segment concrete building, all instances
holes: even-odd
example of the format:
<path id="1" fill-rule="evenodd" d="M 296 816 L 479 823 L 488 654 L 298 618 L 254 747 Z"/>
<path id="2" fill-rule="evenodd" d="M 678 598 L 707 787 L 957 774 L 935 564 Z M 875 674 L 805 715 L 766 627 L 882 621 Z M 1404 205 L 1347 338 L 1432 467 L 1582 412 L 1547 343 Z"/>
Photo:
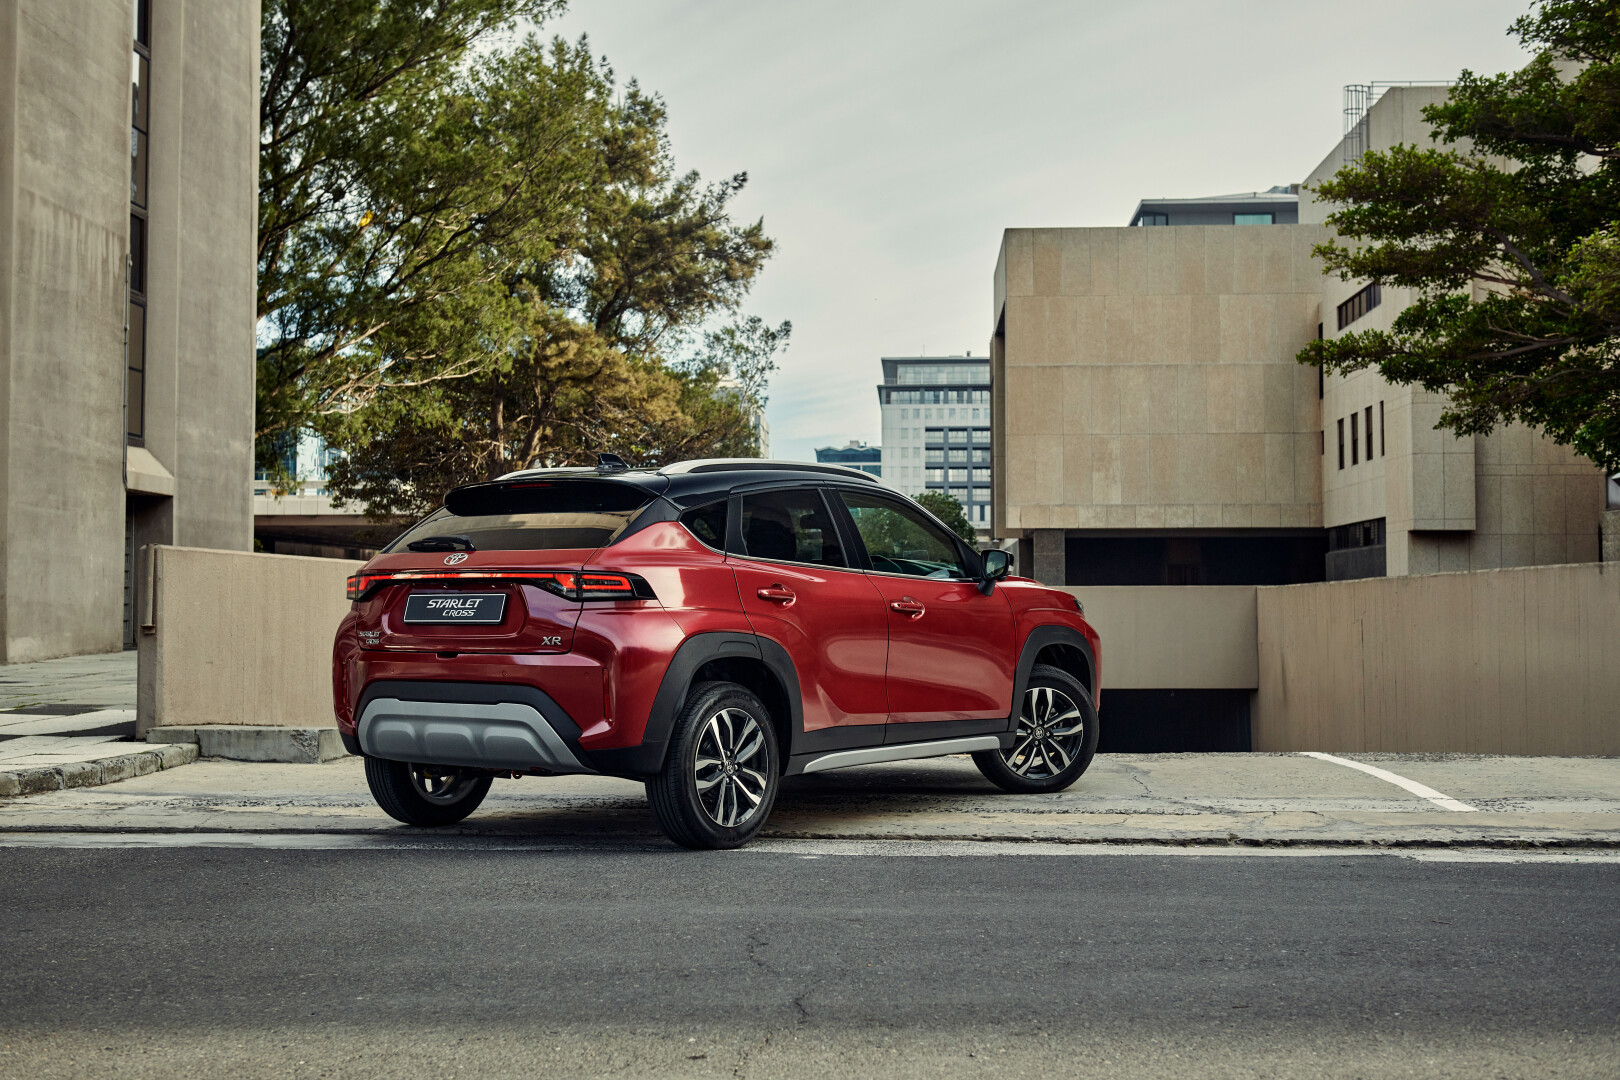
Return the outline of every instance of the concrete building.
<path id="1" fill-rule="evenodd" d="M 1330 579 L 1594 561 L 1600 558 L 1598 518 L 1604 506 L 1604 477 L 1590 462 L 1521 425 L 1510 425 L 1487 435 L 1460 438 L 1434 429 L 1445 399 L 1420 388 L 1391 386 L 1373 371 L 1324 380 L 1323 523 L 1330 535 L 1327 574 Z M 1307 178 L 1299 207 L 1302 224 L 1321 224 L 1332 209 L 1313 198 L 1311 188 L 1368 149 L 1386 149 L 1397 144 L 1430 145 L 1429 128 L 1421 115 L 1423 106 L 1445 100 L 1445 86 L 1396 86 L 1386 89 Z M 1365 329 L 1387 329 L 1410 299 L 1408 290 L 1329 278 L 1322 279 L 1322 332 L 1327 338 Z"/>
<path id="2" fill-rule="evenodd" d="M 1275 186 L 1263 192 L 1253 192 L 1195 198 L 1159 199 L 1142 199 L 1128 224 L 1135 226 L 1238 225 L 1295 224 L 1299 219 L 1299 184 Z"/>
<path id="3" fill-rule="evenodd" d="M 254 398 L 255 246 L 260 8 L 256 0 L 0 0 L 0 402 L 0 662 L 116 650 L 132 642 L 141 596 L 133 555 L 141 545 L 161 543 L 244 550 L 253 542 L 250 494 Z"/>
<path id="4" fill-rule="evenodd" d="M 1345 137 L 1300 187 L 1297 222 L 1256 229 L 1237 223 L 1239 210 L 1199 200 L 1142 202 L 1132 222 L 1179 227 L 1012 229 L 1005 232 L 993 288 L 994 534 L 1018 541 L 1018 567 L 1046 583 L 1068 585 L 1122 631 L 1116 649 L 1148 648 L 1157 660 L 1146 668 L 1121 657 L 1105 697 L 1103 750 L 1251 749 L 1280 715 L 1275 699 L 1264 717 L 1252 713 L 1262 676 L 1234 664 L 1214 674 L 1199 666 L 1215 640 L 1248 639 L 1248 614 L 1230 614 L 1254 586 L 1596 561 L 1605 500 L 1603 475 L 1590 463 L 1519 425 L 1464 439 L 1434 429 L 1444 401 L 1418 389 L 1392 387 L 1373 372 L 1327 378 L 1294 360 L 1312 338 L 1387 325 L 1409 300 L 1403 291 L 1325 277 L 1311 249 L 1331 234 L 1308 188 L 1366 150 L 1429 141 L 1419 110 L 1447 91 L 1413 84 L 1359 95 L 1366 107 L 1348 116 Z M 1306 643 L 1271 643 L 1274 653 L 1308 669 L 1315 661 Z M 1344 684 L 1343 710 L 1360 700 L 1360 688 Z M 1330 615 L 1316 639 L 1344 629 Z M 1350 605 L 1343 616 L 1375 625 Z M 1396 648 L 1388 636 L 1366 648 Z M 1195 223 L 1224 212 L 1228 222 Z"/>
<path id="5" fill-rule="evenodd" d="M 1597 560 L 1605 478 L 1589 463 L 1518 425 L 1464 440 L 1433 429 L 1444 403 L 1438 396 L 1388 385 L 1373 372 L 1325 379 L 1293 358 L 1311 338 L 1388 324 L 1408 300 L 1402 291 L 1325 277 L 1310 248 L 1328 237 L 1325 208 L 1310 196 L 1309 187 L 1367 149 L 1429 141 L 1419 110 L 1446 93 L 1444 86 L 1396 86 L 1348 122 L 1346 137 L 1306 179 L 1296 223 L 1258 229 L 1235 224 L 1006 231 L 994 277 L 995 532 L 1020 539 L 1023 566 L 1043 581 L 1076 585 L 1254 585 Z M 1145 199 L 1135 220 L 1160 204 Z"/>
<path id="6" fill-rule="evenodd" d="M 992 394 L 990 361 L 968 356 L 881 358 L 884 382 L 877 387 L 882 415 L 882 475 L 888 485 L 913 496 L 930 490 L 948 493 L 964 506 L 969 523 L 989 531 L 991 520 L 991 498 L 995 455 L 991 445 Z"/>
<path id="7" fill-rule="evenodd" d="M 882 477 L 882 449 L 857 440 L 851 440 L 846 447 L 834 447 L 816 448 L 815 453 L 817 462 L 837 464 L 862 471 L 878 477 Z"/>

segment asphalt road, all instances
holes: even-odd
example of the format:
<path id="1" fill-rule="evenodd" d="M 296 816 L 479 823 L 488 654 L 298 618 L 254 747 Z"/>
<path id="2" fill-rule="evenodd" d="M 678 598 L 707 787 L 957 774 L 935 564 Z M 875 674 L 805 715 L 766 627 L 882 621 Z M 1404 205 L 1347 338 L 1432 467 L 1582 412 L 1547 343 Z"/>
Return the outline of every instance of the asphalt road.
<path id="1" fill-rule="evenodd" d="M 434 850 L 0 849 L 0 1076 L 866 1076 L 1605 1076 L 1620 1074 L 1620 863 L 1419 862 L 1394 856 L 998 855 L 955 857 L 804 854 L 794 850 L 686 853 L 656 845 L 493 850 L 472 841 Z"/>

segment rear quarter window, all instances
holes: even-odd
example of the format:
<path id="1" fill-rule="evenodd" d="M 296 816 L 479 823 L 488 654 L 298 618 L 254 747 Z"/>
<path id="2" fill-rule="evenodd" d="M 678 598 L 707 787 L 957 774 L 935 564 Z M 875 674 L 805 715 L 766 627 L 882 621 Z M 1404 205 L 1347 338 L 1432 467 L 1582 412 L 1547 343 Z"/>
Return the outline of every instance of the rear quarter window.
<path id="1" fill-rule="evenodd" d="M 682 514 L 680 518 L 682 524 L 706 545 L 720 551 L 725 549 L 728 514 L 728 500 L 723 500 L 689 510 Z"/>

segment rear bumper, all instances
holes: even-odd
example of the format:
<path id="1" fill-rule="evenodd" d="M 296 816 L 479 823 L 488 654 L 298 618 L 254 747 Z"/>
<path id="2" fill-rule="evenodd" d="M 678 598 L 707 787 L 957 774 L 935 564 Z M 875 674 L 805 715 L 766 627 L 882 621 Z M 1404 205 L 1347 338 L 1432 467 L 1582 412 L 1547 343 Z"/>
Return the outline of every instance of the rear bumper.
<path id="1" fill-rule="evenodd" d="M 599 772 L 577 746 L 580 728 L 554 700 L 534 687 L 476 683 L 387 680 L 371 683 L 360 698 L 353 751 L 388 760 L 525 772 L 592 774 Z"/>

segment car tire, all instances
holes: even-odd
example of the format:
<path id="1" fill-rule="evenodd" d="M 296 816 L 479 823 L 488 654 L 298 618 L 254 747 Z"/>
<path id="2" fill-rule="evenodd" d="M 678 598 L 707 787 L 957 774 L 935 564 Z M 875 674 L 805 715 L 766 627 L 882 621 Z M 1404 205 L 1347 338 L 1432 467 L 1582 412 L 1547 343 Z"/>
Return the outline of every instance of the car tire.
<path id="1" fill-rule="evenodd" d="M 1021 794 L 1059 792 L 1073 784 L 1085 771 L 1095 755 L 1099 733 L 1097 713 L 1087 689 L 1069 673 L 1054 666 L 1038 664 L 1033 667 L 1020 704 L 1012 748 L 974 753 L 972 759 L 984 777 L 1004 791 Z"/>
<path id="2" fill-rule="evenodd" d="M 478 808 L 491 788 L 492 776 L 476 770 L 445 766 L 415 764 L 386 760 L 369 756 L 364 759 L 368 785 L 377 803 L 388 815 L 408 825 L 431 827 L 450 825 L 462 820 Z"/>
<path id="3" fill-rule="evenodd" d="M 646 781 L 647 797 L 659 829 L 674 843 L 692 849 L 729 849 L 743 845 L 760 832 L 774 804 L 781 773 L 778 743 L 769 712 L 755 695 L 742 686 L 725 682 L 705 682 L 693 687 L 674 724 L 664 767 L 658 775 Z"/>

